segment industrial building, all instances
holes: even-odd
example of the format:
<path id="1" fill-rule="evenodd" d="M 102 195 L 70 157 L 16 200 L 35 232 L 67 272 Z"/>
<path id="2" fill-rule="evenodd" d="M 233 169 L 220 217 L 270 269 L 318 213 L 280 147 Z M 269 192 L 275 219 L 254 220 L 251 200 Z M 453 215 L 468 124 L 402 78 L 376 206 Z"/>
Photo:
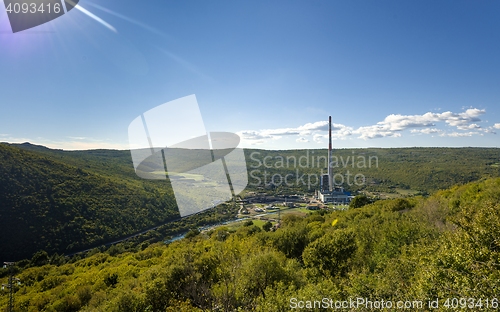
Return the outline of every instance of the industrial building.
<path id="1" fill-rule="evenodd" d="M 320 189 L 316 193 L 316 198 L 324 203 L 343 204 L 348 204 L 352 198 L 350 193 L 346 191 L 341 187 L 334 185 L 332 162 L 332 125 L 331 116 L 329 116 L 329 135 L 328 158 L 328 173 L 321 176 L 320 183 Z"/>

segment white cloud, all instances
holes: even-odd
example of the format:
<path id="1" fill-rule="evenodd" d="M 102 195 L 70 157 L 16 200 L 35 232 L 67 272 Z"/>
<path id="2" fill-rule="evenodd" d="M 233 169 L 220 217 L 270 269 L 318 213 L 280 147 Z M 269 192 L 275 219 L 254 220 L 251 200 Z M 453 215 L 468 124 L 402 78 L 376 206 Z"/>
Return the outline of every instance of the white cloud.
<path id="1" fill-rule="evenodd" d="M 451 126 L 454 126 L 461 130 L 466 130 L 471 129 L 471 126 L 474 125 L 480 128 L 475 122 L 480 122 L 481 120 L 479 116 L 483 115 L 487 111 L 474 108 L 469 108 L 465 112 L 457 114 L 450 112 L 445 112 L 441 114 L 437 114 L 440 119 L 440 121 L 444 121 Z"/>
<path id="2" fill-rule="evenodd" d="M 475 135 L 479 135 L 481 136 L 484 134 L 477 132 L 453 132 L 451 133 L 444 133 L 440 134 L 440 136 L 447 137 L 470 137 Z"/>
<path id="3" fill-rule="evenodd" d="M 306 125 L 300 126 L 297 129 L 304 131 L 309 131 L 316 130 L 327 131 L 328 129 L 328 122 L 326 121 L 317 121 L 319 122 L 309 123 L 304 124 Z M 332 128 L 335 127 L 334 123 L 333 125 L 332 123 Z"/>
<path id="4" fill-rule="evenodd" d="M 408 115 L 392 114 L 388 116 L 382 121 L 377 123 L 376 125 L 359 127 L 354 133 L 359 134 L 361 139 L 369 139 L 387 137 L 399 137 L 401 131 L 411 128 L 427 128 L 435 126 L 435 122 L 439 121 L 438 114 L 432 113 L 429 112 L 423 115 Z"/>
<path id="5" fill-rule="evenodd" d="M 386 117 L 383 122 L 379 122 L 378 125 L 384 126 L 388 130 L 395 131 L 399 131 L 404 130 L 408 128 L 421 127 L 426 127 L 435 126 L 434 122 L 438 120 L 432 115 L 437 115 L 432 113 L 427 113 L 423 115 L 399 115 L 392 114 Z"/>
<path id="6" fill-rule="evenodd" d="M 434 128 L 425 128 L 423 129 L 413 129 L 410 131 L 411 133 L 422 134 L 428 134 L 441 133 L 444 131 Z"/>
<path id="7" fill-rule="evenodd" d="M 332 137 L 338 139 L 345 139 L 353 134 L 353 129 L 354 128 L 345 126 L 341 125 L 343 126 L 338 128 L 337 129 L 336 131 L 332 133 Z"/>
<path id="8" fill-rule="evenodd" d="M 319 144 L 322 144 L 323 142 L 322 138 L 325 138 L 325 135 L 318 134 L 314 134 L 313 137 L 313 141 Z"/>
<path id="9" fill-rule="evenodd" d="M 455 127 L 459 130 L 464 130 L 481 129 L 481 126 L 476 123 L 482 120 L 478 117 L 482 115 L 487 111 L 474 108 L 471 108 L 461 113 L 454 113 L 449 111 L 441 113 L 436 113 L 428 112 L 422 115 L 408 115 L 392 114 L 388 116 L 382 121 L 377 123 L 376 125 L 361 127 L 353 132 L 360 135 L 359 138 L 364 139 L 369 139 L 385 137 L 400 137 L 400 132 L 412 128 L 418 128 L 431 129 L 436 126 L 440 122 L 444 122 L 450 126 Z M 411 131 L 414 133 L 436 133 L 436 131 L 426 130 L 424 131 Z"/>
<path id="10" fill-rule="evenodd" d="M 394 130 L 390 130 L 390 128 L 386 126 L 379 125 L 372 125 L 374 126 L 369 126 L 361 127 L 354 131 L 355 134 L 360 134 L 359 138 L 364 139 L 370 139 L 386 137 L 394 137 L 396 136 L 396 132 Z"/>
<path id="11" fill-rule="evenodd" d="M 268 139 L 273 137 L 268 135 L 263 135 L 258 131 L 241 131 L 237 133 L 240 137 L 240 138 L 250 140 L 255 140 Z"/>
<path id="12" fill-rule="evenodd" d="M 259 133 L 264 136 L 287 135 L 303 135 L 301 134 L 309 135 L 315 131 L 328 131 L 328 121 L 317 121 L 319 122 L 310 123 L 294 128 L 288 128 L 268 129 L 260 130 Z M 332 131 L 343 129 L 346 126 L 339 124 L 332 124 Z"/>
<path id="13" fill-rule="evenodd" d="M 240 136 L 241 141 L 242 141 L 251 145 L 257 145 L 265 143 L 268 140 L 273 140 L 281 138 L 280 136 L 275 136 L 268 134 L 266 134 L 260 131 L 241 131 L 236 133 Z"/>
<path id="14" fill-rule="evenodd" d="M 498 123 L 494 124 L 494 125 L 487 128 L 481 129 L 480 130 L 486 133 L 495 134 L 497 134 L 496 130 L 499 130 L 500 128 L 500 123 Z"/>
<path id="15" fill-rule="evenodd" d="M 283 136 L 297 135 L 309 142 L 310 141 L 303 137 L 313 135 L 313 140 L 318 143 L 324 135 L 317 133 L 328 131 L 328 121 L 317 121 L 319 122 L 310 123 L 294 128 L 280 128 L 274 129 L 252 130 L 241 131 L 237 133 L 243 141 L 253 145 L 256 144 L 261 144 L 266 142 L 266 140 L 275 140 L 279 139 Z M 332 123 L 332 137 L 337 138 L 342 138 L 352 134 L 353 129 L 344 125 Z M 299 142 L 305 142 L 303 139 Z M 325 138 L 328 138 L 327 134 Z"/>
<path id="16" fill-rule="evenodd" d="M 471 124 L 467 126 L 465 126 L 464 125 L 463 130 L 470 129 L 482 129 L 480 128 L 482 127 L 477 124 Z"/>
<path id="17" fill-rule="evenodd" d="M 403 131 L 408 130 L 413 134 L 419 134 L 426 135 L 439 134 L 440 136 L 461 137 L 480 135 L 485 132 L 488 133 L 495 133 L 492 128 L 500 129 L 500 122 L 489 128 L 482 128 L 480 124 L 481 120 L 479 117 L 487 112 L 483 109 L 469 108 L 460 113 L 456 113 L 449 111 L 440 113 L 428 112 L 421 115 L 412 115 L 390 114 L 381 121 L 373 125 L 363 126 L 356 129 L 352 127 L 341 124 L 332 124 L 332 138 L 335 140 L 344 140 L 355 134 L 360 139 L 364 140 L 387 137 L 401 137 Z M 269 140 L 276 140 L 284 136 L 299 136 L 296 141 L 305 143 L 311 141 L 321 144 L 328 140 L 328 121 L 319 121 L 311 123 L 307 123 L 301 126 L 293 128 L 287 128 L 267 129 L 251 131 L 242 131 L 238 133 L 242 140 L 253 145 L 265 143 Z M 448 126 L 465 132 L 456 131 L 454 132 L 448 132 L 438 128 L 439 124 Z"/>

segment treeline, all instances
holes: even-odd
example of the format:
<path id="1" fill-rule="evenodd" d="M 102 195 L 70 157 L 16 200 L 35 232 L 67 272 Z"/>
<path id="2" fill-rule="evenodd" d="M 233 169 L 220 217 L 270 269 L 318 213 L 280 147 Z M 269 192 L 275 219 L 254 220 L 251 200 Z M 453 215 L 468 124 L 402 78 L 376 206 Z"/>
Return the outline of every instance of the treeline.
<path id="1" fill-rule="evenodd" d="M 373 301 L 401 301 L 416 305 L 406 310 L 425 310 L 429 300 L 440 299 L 440 310 L 446 310 L 446 298 L 457 298 L 457 305 L 464 304 L 471 310 L 495 310 L 493 306 L 498 299 L 500 283 L 500 179 L 490 179 L 441 191 L 428 198 L 419 197 L 380 201 L 355 209 L 331 212 L 314 212 L 305 217 L 290 215 L 283 217 L 280 229 L 268 232 L 248 222 L 237 228 L 221 227 L 205 233 L 195 233 L 189 238 L 166 245 L 155 244 L 120 253 L 112 252 L 98 252 L 83 259 L 77 259 L 65 264 L 47 264 L 18 270 L 17 275 L 23 283 L 16 290 L 16 311 L 201 311 L 205 310 L 228 311 L 289 311 L 294 304 L 325 298 L 344 300 L 351 298 L 368 298 Z M 3 305 L 7 304 L 7 297 L 4 293 L 0 298 Z M 320 311 L 321 306 L 309 310 Z M 421 300 L 424 308 L 417 306 Z M 448 302 L 451 308 L 456 303 Z"/>
<path id="2" fill-rule="evenodd" d="M 484 178 L 500 176 L 500 153 L 498 148 L 395 148 L 391 149 L 379 148 L 370 148 L 366 149 L 333 149 L 333 164 L 337 183 L 344 181 L 344 187 L 351 191 L 366 191 L 393 192 L 397 189 L 409 189 L 420 192 L 424 196 L 441 189 L 445 189 L 457 184 L 464 184 Z M 322 173 L 327 173 L 327 150 L 289 150 L 281 151 L 253 150 L 245 150 L 250 177 L 249 189 L 267 188 L 268 190 L 305 192 L 317 189 L 319 185 L 318 177 Z M 291 183 L 280 183 L 281 177 L 288 176 Z M 357 181 L 354 177 L 359 174 Z M 273 175 L 277 175 L 273 181 Z M 366 179 L 362 184 L 362 178 Z"/>

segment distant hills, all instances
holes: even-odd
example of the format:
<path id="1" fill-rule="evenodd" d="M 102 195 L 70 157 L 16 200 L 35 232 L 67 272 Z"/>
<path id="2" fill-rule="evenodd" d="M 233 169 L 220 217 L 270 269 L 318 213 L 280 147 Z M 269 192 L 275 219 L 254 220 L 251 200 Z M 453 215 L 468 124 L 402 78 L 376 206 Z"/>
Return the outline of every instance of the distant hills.
<path id="1" fill-rule="evenodd" d="M 396 190 L 410 190 L 423 194 L 429 194 L 441 189 L 445 189 L 457 184 L 464 184 L 484 178 L 500 177 L 500 148 L 467 148 L 377 148 L 355 149 L 338 149 L 333 151 L 334 172 L 339 178 L 344 177 L 347 185 L 347 174 L 351 175 L 351 185 L 343 186 L 352 191 L 396 192 Z M 312 185 L 315 181 L 315 176 L 327 172 L 325 160 L 328 151 L 324 150 L 289 150 L 283 151 L 247 150 L 247 161 L 250 173 L 250 184 L 261 179 L 264 183 L 264 173 L 268 174 L 267 183 L 272 182 L 272 176 L 277 174 L 275 181 L 279 182 L 279 176 L 284 177 L 290 173 L 289 180 L 297 182 L 297 168 L 300 174 L 298 178 L 305 174 L 310 174 Z M 365 183 L 352 183 L 358 173 L 360 178 L 365 178 Z M 292 185 L 298 190 L 307 191 L 307 187 L 297 188 L 304 183 L 299 180 L 299 185 Z"/>
<path id="2" fill-rule="evenodd" d="M 129 153 L 122 151 L 103 151 L 65 152 L 28 144 L 13 145 L 0 144 L 0 253 L 6 260 L 30 257 L 35 252 L 42 249 L 50 252 L 67 253 L 98 245 L 178 217 L 175 201 L 167 182 L 141 180 L 135 177 Z"/>
<path id="3" fill-rule="evenodd" d="M 142 179 L 136 176 L 129 151 L 105 150 L 73 151 L 54 150 L 39 145 L 25 144 L 0 144 L 0 253 L 3 261 L 30 258 L 36 251 L 45 250 L 50 253 L 69 253 L 103 244 L 178 218 L 179 214 L 169 181 L 154 181 Z M 458 184 L 462 184 L 484 178 L 500 176 L 500 149 L 478 148 L 404 148 L 400 149 L 371 149 L 335 150 L 333 154 L 345 161 L 348 157 L 377 157 L 377 166 L 359 168 L 357 161 L 354 168 L 340 164 L 335 170 L 337 174 L 345 175 L 348 169 L 353 174 L 362 174 L 366 179 L 366 184 L 347 187 L 352 191 L 393 192 L 397 189 L 410 190 L 426 194 Z M 325 166 L 310 165 L 306 168 L 297 165 L 293 168 L 293 157 L 297 160 L 306 155 L 326 156 L 326 150 L 313 150 L 273 151 L 245 149 L 249 175 L 248 191 L 287 192 L 302 192 L 313 191 L 316 187 L 296 183 L 289 186 L 274 186 L 264 183 L 263 174 L 289 176 L 292 182 L 304 174 L 319 175 Z M 288 165 L 279 166 L 280 157 L 289 161 Z M 220 219 L 216 214 L 204 221 Z M 191 224 L 201 224 L 198 219 Z M 259 184 L 256 177 L 262 178 Z"/>

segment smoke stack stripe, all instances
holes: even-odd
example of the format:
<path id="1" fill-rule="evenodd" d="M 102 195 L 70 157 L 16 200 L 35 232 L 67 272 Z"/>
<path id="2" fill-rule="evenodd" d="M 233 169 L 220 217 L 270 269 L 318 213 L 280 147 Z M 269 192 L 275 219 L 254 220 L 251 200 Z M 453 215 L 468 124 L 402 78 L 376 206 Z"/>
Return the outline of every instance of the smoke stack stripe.
<path id="1" fill-rule="evenodd" d="M 329 117 L 329 139 L 328 158 L 328 172 L 329 190 L 332 191 L 333 191 L 333 171 L 331 166 L 332 158 L 332 119 L 330 115 Z"/>

